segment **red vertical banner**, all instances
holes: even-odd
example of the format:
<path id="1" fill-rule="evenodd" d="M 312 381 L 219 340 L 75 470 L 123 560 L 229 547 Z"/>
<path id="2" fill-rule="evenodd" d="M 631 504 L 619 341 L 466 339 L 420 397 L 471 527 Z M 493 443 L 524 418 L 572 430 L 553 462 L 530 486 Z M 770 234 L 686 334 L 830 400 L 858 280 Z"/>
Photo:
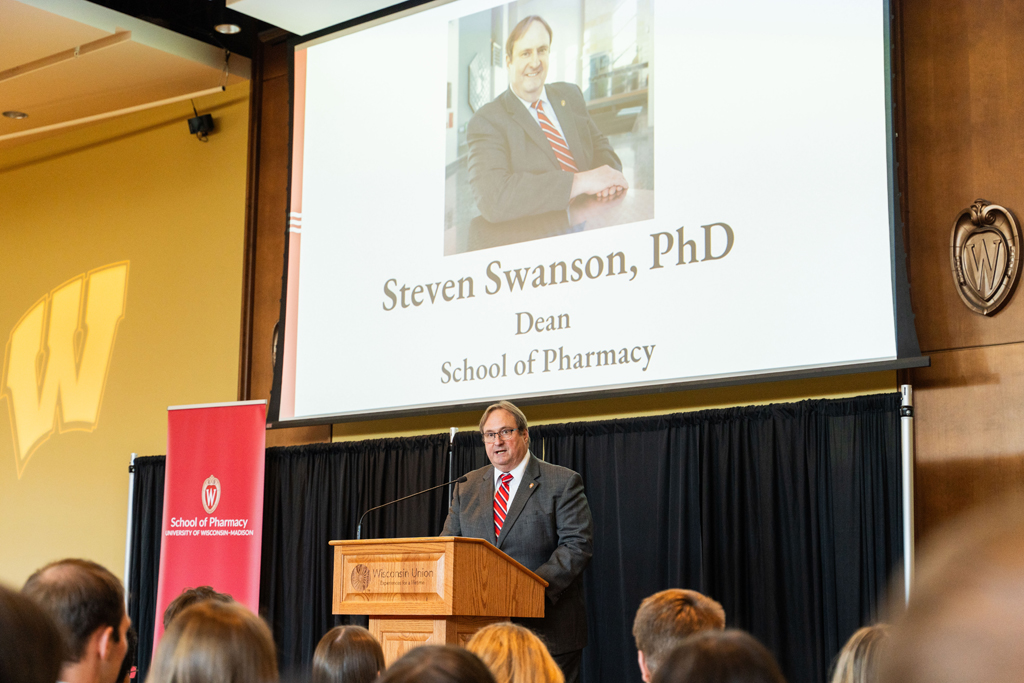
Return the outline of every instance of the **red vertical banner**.
<path id="1" fill-rule="evenodd" d="M 162 615 L 168 604 L 186 588 L 209 585 L 258 613 L 263 505 L 266 421 L 266 401 L 245 402 L 169 408 L 162 534 L 154 648 L 163 634 Z"/>

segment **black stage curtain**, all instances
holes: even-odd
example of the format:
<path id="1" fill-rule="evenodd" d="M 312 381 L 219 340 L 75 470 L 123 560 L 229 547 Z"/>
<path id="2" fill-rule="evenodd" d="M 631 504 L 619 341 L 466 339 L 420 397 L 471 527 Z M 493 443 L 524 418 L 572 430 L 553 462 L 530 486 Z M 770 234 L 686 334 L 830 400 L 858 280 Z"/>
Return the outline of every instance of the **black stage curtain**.
<path id="1" fill-rule="evenodd" d="M 131 534 L 130 578 L 128 586 L 128 613 L 138 635 L 137 681 L 144 681 L 151 659 L 155 628 L 155 616 L 160 555 L 164 490 L 165 456 L 136 457 L 134 464 L 134 490 L 132 504 L 133 520 Z"/>
<path id="2" fill-rule="evenodd" d="M 699 421 L 690 429 L 679 424 L 686 418 L 669 418 L 649 418 L 531 427 L 532 452 L 581 473 L 594 519 L 594 555 L 585 577 L 590 643 L 584 651 L 581 676 L 586 683 L 640 681 L 636 652 L 631 633 L 633 617 L 642 598 L 668 587 L 701 587 L 700 522 Z"/>
<path id="3" fill-rule="evenodd" d="M 671 586 L 701 590 L 724 604 L 729 625 L 749 630 L 774 652 L 790 683 L 820 683 L 837 649 L 856 628 L 873 620 L 890 572 L 902 559 L 899 394 L 833 400 L 821 400 L 612 421 L 535 426 L 530 429 L 534 454 L 582 473 L 595 522 L 595 555 L 585 579 L 592 644 L 584 652 L 583 679 L 587 683 L 640 681 L 631 631 L 634 613 L 644 596 Z M 331 615 L 332 552 L 328 540 L 354 538 L 358 516 L 368 508 L 465 474 L 487 463 L 478 432 L 457 433 L 449 462 L 447 435 L 267 449 L 261 596 L 261 611 L 274 630 L 283 671 L 306 666 L 321 635 L 336 624 L 361 620 Z M 363 538 L 437 535 L 444 524 L 446 488 L 366 516 Z M 153 526 L 152 605 L 155 601 L 161 502 L 155 519 L 136 516 L 136 536 L 147 518 Z"/>
<path id="4" fill-rule="evenodd" d="M 643 597 L 669 587 L 690 587 L 722 602 L 729 626 L 747 629 L 773 651 L 790 683 L 817 683 L 825 679 L 832 658 L 853 631 L 874 619 L 891 570 L 902 560 L 899 394 L 705 411 L 670 416 L 531 427 L 534 452 L 541 450 L 549 461 L 581 472 L 595 520 L 595 555 L 586 577 L 591 646 L 584 652 L 583 679 L 589 683 L 640 681 L 631 632 L 633 616 Z"/>
<path id="5" fill-rule="evenodd" d="M 267 449 L 261 573 L 261 613 L 271 626 L 277 644 L 282 672 L 307 667 L 320 637 L 332 627 L 345 623 L 365 623 L 365 618 L 340 617 L 331 614 L 332 594 L 333 548 L 327 542 L 355 538 L 358 519 L 368 509 L 448 480 L 448 434 L 431 436 L 323 444 Z M 361 538 L 421 537 L 439 535 L 446 514 L 447 492 L 441 489 L 366 515 Z"/>

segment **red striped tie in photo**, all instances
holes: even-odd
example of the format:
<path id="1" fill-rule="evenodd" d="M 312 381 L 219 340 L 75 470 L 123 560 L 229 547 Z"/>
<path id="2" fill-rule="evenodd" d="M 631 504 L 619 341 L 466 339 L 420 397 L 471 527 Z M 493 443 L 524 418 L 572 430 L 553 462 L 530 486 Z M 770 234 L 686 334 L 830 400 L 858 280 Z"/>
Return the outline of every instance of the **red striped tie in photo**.
<path id="1" fill-rule="evenodd" d="M 575 165 L 573 157 L 567 145 L 565 140 L 544 112 L 543 105 L 541 100 L 537 100 L 532 106 L 536 111 L 541 128 L 548 140 L 563 171 L 577 172 L 578 168 Z"/>
<path id="2" fill-rule="evenodd" d="M 494 499 L 494 514 L 495 534 L 497 538 L 500 534 L 507 511 L 510 490 L 509 485 L 514 476 L 509 473 L 505 473 L 500 478 L 501 482 Z"/>

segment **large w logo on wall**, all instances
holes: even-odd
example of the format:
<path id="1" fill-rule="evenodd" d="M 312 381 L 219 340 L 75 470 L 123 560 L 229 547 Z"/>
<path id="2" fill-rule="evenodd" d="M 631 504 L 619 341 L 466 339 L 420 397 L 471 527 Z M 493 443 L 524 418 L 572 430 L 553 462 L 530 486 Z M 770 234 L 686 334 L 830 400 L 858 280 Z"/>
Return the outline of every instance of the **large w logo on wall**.
<path id="1" fill-rule="evenodd" d="M 54 433 L 75 430 L 92 431 L 96 428 L 118 325 L 124 315 L 129 262 L 125 261 L 105 266 L 74 278 L 51 291 L 25 313 L 12 330 L 7 346 L 0 390 L 8 402 L 19 480 L 32 454 Z"/>

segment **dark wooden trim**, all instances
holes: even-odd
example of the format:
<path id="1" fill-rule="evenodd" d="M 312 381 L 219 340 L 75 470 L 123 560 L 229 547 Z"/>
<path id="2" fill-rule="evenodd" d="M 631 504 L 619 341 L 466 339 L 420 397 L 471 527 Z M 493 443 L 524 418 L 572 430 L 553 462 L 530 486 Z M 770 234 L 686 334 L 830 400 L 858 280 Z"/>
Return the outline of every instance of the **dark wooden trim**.
<path id="1" fill-rule="evenodd" d="M 903 240 L 908 281 L 913 282 L 911 268 L 910 207 L 906 120 L 906 90 L 905 85 L 906 71 L 904 53 L 904 45 L 902 11 L 902 0 L 891 0 L 890 10 L 891 14 L 890 29 L 890 60 L 892 75 L 891 93 L 894 104 L 893 119 L 893 126 L 896 136 L 894 153 L 897 162 L 896 173 L 899 193 L 898 202 L 898 209 L 902 225 Z M 894 257 L 901 258 L 901 254 Z"/>
<path id="2" fill-rule="evenodd" d="M 239 344 L 239 361 L 237 399 L 242 401 L 251 399 L 251 381 L 254 297 L 256 271 L 255 267 L 258 213 L 260 142 L 263 83 L 263 42 L 258 40 L 252 61 L 250 83 L 245 226 L 243 244 L 242 293 Z"/>

